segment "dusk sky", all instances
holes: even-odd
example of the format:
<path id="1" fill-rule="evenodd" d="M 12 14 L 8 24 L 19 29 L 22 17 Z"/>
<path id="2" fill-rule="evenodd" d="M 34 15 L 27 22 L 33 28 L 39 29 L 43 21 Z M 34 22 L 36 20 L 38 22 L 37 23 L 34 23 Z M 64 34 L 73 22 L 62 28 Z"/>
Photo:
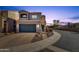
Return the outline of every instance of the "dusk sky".
<path id="1" fill-rule="evenodd" d="M 3 6 L 5 7 L 1 6 L 3 7 L 0 6 L 0 10 L 24 10 L 32 12 L 42 12 L 42 14 L 46 16 L 46 19 L 47 23 L 52 23 L 54 19 L 59 20 L 62 22 L 79 22 L 79 6 L 12 6 L 14 7 L 10 6 Z"/>

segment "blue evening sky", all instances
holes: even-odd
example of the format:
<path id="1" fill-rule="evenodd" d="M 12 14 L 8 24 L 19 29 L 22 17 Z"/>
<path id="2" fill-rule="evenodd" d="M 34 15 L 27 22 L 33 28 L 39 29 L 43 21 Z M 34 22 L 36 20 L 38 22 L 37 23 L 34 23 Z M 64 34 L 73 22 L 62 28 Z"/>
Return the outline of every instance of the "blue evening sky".
<path id="1" fill-rule="evenodd" d="M 0 10 L 24 10 L 32 12 L 42 12 L 42 14 L 46 16 L 46 19 L 47 23 L 52 23 L 54 19 L 59 20 L 62 22 L 79 22 L 79 6 L 0 6 Z"/>

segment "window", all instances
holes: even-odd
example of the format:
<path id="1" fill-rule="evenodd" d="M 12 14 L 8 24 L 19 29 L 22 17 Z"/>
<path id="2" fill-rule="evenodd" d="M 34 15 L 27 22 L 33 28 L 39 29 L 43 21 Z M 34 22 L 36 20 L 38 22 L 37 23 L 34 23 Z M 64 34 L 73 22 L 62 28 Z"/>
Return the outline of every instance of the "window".
<path id="1" fill-rule="evenodd" d="M 20 17 L 23 18 L 27 18 L 27 14 L 21 14 Z"/>
<path id="2" fill-rule="evenodd" d="M 37 15 L 32 15 L 32 19 L 37 19 Z"/>
<path id="3" fill-rule="evenodd" d="M 40 24 L 36 25 L 37 28 L 41 27 L 38 25 Z"/>

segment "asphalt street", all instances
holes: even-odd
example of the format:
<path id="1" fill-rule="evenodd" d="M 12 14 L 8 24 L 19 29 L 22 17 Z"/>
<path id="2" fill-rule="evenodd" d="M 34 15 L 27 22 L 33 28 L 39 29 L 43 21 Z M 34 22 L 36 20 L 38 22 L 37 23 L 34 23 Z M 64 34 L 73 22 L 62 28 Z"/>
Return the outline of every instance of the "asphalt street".
<path id="1" fill-rule="evenodd" d="M 61 38 L 53 45 L 56 46 L 60 48 L 62 48 L 69 51 L 74 52 L 78 52 L 79 50 L 79 33 L 75 32 L 71 32 L 67 31 L 56 30 L 57 32 L 61 34 Z"/>

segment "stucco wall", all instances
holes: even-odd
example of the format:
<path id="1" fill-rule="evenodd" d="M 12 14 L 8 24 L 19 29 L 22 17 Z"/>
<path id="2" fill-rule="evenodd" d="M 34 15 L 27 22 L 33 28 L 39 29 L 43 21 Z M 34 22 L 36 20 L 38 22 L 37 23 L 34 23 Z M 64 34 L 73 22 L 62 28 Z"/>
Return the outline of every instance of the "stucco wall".
<path id="1" fill-rule="evenodd" d="M 19 12 L 17 11 L 8 11 L 8 18 L 10 18 L 16 20 L 16 32 L 18 32 L 19 28 Z"/>
<path id="2" fill-rule="evenodd" d="M 18 11 L 8 11 L 8 17 L 16 20 L 19 20 L 19 15 Z"/>

